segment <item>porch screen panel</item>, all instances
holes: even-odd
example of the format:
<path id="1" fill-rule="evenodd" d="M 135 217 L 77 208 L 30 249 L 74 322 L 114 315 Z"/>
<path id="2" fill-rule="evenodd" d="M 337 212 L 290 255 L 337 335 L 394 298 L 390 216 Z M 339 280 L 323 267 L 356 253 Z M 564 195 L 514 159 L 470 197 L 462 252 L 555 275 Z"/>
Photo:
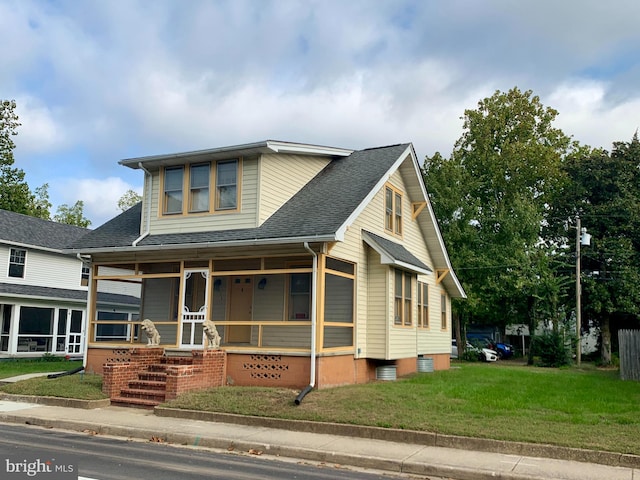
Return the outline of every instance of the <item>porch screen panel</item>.
<path id="1" fill-rule="evenodd" d="M 323 348 L 349 347 L 353 345 L 353 327 L 324 326 L 324 337 Z"/>
<path id="2" fill-rule="evenodd" d="M 12 309 L 12 305 L 4 305 L 0 304 L 0 311 L 2 314 L 0 334 L 0 351 L 8 351 L 9 338 L 10 328 L 10 322 Z"/>
<path id="3" fill-rule="evenodd" d="M 309 349 L 311 345 L 311 325 L 295 326 L 277 326 L 263 326 L 262 343 L 262 347 L 279 347 L 300 348 Z"/>
<path id="4" fill-rule="evenodd" d="M 325 277 L 326 288 L 324 309 L 325 311 L 325 322 L 330 322 L 353 323 L 354 297 L 354 279 L 343 277 L 327 273 Z"/>
<path id="5" fill-rule="evenodd" d="M 254 293 L 253 300 L 254 304 L 253 313 L 253 320 L 258 321 L 281 321 L 285 319 L 285 302 L 284 302 L 286 287 L 286 275 L 283 274 L 279 275 L 257 275 L 254 282 Z"/>
<path id="6" fill-rule="evenodd" d="M 144 295 L 142 301 L 141 318 L 156 321 L 177 321 L 178 311 L 178 296 L 179 290 L 178 286 L 179 282 L 179 278 L 150 278 L 144 280 Z"/>

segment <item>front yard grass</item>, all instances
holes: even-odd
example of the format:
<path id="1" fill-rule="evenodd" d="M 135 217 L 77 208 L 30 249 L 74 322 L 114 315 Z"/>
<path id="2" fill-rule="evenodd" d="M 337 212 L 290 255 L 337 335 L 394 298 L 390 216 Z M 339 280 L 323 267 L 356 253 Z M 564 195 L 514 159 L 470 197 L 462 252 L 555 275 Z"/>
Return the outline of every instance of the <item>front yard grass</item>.
<path id="1" fill-rule="evenodd" d="M 72 370 L 83 364 L 80 362 L 66 360 L 62 358 L 58 359 L 50 358 L 39 358 L 37 359 L 14 359 L 0 360 L 0 379 L 7 378 L 24 374 L 47 372 L 59 372 Z"/>
<path id="2" fill-rule="evenodd" d="M 618 370 L 600 370 L 584 363 L 583 368 L 549 369 L 523 366 L 504 361 L 497 364 L 455 363 L 450 370 L 416 374 L 396 381 L 378 382 L 311 391 L 297 407 L 293 402 L 298 391 L 280 388 L 226 387 L 188 393 L 163 405 L 168 407 L 269 417 L 397 428 L 502 440 L 541 443 L 640 455 L 640 382 L 621 382 Z M 23 394 L 62 396 L 77 398 L 102 398 L 100 376 L 77 374 L 56 379 L 38 378 L 1 387 L 0 391 Z"/>

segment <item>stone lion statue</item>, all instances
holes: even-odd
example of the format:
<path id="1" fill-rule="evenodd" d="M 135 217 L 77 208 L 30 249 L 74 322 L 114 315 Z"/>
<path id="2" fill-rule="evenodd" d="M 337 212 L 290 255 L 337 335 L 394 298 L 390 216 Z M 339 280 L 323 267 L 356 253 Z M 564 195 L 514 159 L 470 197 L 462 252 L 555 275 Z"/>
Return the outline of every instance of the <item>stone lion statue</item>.
<path id="1" fill-rule="evenodd" d="M 214 323 L 210 320 L 206 319 L 203 323 L 203 331 L 206 336 L 207 340 L 207 348 L 215 349 L 219 349 L 220 345 L 221 338 Z"/>
<path id="2" fill-rule="evenodd" d="M 156 346 L 160 344 L 160 335 L 158 331 L 153 322 L 149 319 L 144 319 L 141 324 L 141 328 L 145 333 L 148 339 L 147 346 Z"/>

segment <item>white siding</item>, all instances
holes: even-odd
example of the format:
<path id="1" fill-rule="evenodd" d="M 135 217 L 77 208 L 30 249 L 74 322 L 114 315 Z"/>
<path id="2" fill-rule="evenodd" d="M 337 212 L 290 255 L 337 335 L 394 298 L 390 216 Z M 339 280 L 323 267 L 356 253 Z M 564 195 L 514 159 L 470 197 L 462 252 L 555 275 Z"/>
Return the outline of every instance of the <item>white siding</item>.
<path id="1" fill-rule="evenodd" d="M 21 285 L 27 285 L 78 290 L 87 290 L 87 287 L 81 287 L 82 262 L 73 256 L 37 250 L 27 249 L 24 273 L 24 278 L 8 277 L 10 248 L 15 248 L 3 244 L 0 248 L 0 282 Z"/>
<path id="2" fill-rule="evenodd" d="M 269 154 L 261 156 L 260 173 L 260 191 L 259 224 L 261 224 L 268 218 L 315 176 L 329 163 L 328 159 L 309 156 L 295 155 Z"/>

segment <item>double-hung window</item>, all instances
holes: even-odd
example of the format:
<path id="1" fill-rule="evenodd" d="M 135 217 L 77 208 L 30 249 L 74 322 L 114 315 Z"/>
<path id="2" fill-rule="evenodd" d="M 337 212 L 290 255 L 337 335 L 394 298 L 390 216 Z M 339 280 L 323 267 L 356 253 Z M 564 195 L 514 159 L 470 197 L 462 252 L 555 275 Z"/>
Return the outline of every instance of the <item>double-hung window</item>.
<path id="1" fill-rule="evenodd" d="M 402 193 L 388 184 L 385 188 L 385 230 L 398 236 L 402 236 L 403 232 L 402 209 Z"/>
<path id="2" fill-rule="evenodd" d="M 292 320 L 306 320 L 310 319 L 311 291 L 311 273 L 295 273 L 290 275 L 289 318 Z"/>
<path id="3" fill-rule="evenodd" d="M 205 212 L 209 211 L 209 197 L 210 163 L 205 164 L 191 165 L 190 168 L 190 199 L 189 212 Z"/>
<path id="4" fill-rule="evenodd" d="M 394 324 L 400 326 L 412 326 L 412 276 L 409 272 L 405 272 L 396 269 L 394 272 Z"/>
<path id="5" fill-rule="evenodd" d="M 218 162 L 216 166 L 216 210 L 233 210 L 237 208 L 237 182 L 238 160 Z"/>
<path id="6" fill-rule="evenodd" d="M 418 327 L 429 328 L 429 313 L 428 309 L 429 295 L 429 291 L 428 284 L 423 282 L 418 282 L 417 298 L 418 312 L 418 319 L 417 321 Z"/>
<path id="7" fill-rule="evenodd" d="M 20 278 L 24 278 L 25 271 L 26 257 L 26 250 L 22 249 L 17 249 L 11 248 L 10 252 L 9 263 L 9 271 L 8 273 L 9 277 Z"/>
<path id="8" fill-rule="evenodd" d="M 184 167 L 180 166 L 181 167 L 169 167 L 164 170 L 164 197 L 163 214 L 178 214 L 183 212 L 183 189 Z"/>
<path id="9" fill-rule="evenodd" d="M 447 299 L 445 295 L 441 295 L 441 329 L 446 331 L 447 327 Z"/>

